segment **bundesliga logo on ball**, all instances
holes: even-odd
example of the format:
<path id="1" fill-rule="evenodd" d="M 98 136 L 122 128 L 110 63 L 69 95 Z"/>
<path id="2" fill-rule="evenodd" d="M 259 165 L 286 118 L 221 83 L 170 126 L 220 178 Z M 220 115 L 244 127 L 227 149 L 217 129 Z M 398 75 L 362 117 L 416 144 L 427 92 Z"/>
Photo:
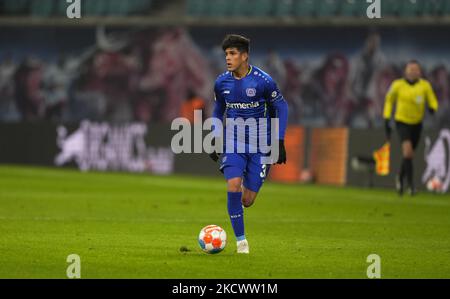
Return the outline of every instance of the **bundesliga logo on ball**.
<path id="1" fill-rule="evenodd" d="M 214 225 L 208 225 L 201 230 L 199 236 L 198 240 L 201 248 L 204 252 L 212 254 L 219 253 L 225 248 L 226 244 L 227 236 L 225 231 L 220 226 Z"/>

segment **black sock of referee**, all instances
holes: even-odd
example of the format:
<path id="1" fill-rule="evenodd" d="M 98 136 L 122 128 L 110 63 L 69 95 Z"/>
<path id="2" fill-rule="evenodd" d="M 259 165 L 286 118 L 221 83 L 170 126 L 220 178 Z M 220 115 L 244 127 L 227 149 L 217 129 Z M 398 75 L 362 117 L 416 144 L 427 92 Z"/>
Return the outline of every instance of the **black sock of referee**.
<path id="1" fill-rule="evenodd" d="M 404 182 L 405 172 L 405 167 L 406 169 L 405 164 L 406 164 L 405 162 L 405 158 L 403 158 L 402 161 L 400 168 L 399 175 L 399 179 L 401 184 L 405 183 Z"/>
<path id="2" fill-rule="evenodd" d="M 407 182 L 410 188 L 413 188 L 413 166 L 412 159 L 410 158 L 405 158 L 403 159 L 404 175 L 406 176 Z"/>

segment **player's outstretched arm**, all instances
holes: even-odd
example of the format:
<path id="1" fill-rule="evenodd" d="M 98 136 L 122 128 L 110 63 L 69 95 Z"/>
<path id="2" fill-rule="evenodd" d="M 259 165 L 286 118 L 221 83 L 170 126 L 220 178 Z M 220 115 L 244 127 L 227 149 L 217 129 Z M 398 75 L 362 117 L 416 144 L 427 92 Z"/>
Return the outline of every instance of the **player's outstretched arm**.
<path id="1" fill-rule="evenodd" d="M 216 82 L 216 85 L 214 90 L 215 94 L 215 98 L 213 114 L 213 120 L 212 129 L 214 138 L 212 141 L 212 146 L 215 147 L 217 142 L 216 141 L 217 137 L 219 139 L 223 132 L 222 132 L 218 129 L 223 127 L 224 126 L 219 126 L 218 123 L 223 121 L 223 116 L 225 112 L 225 102 L 223 98 L 222 98 Z M 215 151 L 213 151 L 213 152 L 209 154 L 210 158 L 216 163 L 219 158 L 219 154 Z"/>
<path id="2" fill-rule="evenodd" d="M 278 140 L 277 140 L 279 147 L 279 154 L 278 161 L 274 164 L 285 164 L 287 160 L 286 152 L 284 143 L 285 135 L 286 130 L 288 121 L 288 105 L 273 79 L 269 78 L 266 82 L 265 87 L 265 95 L 273 109 L 275 113 L 275 117 L 278 118 L 279 123 Z"/>
<path id="3" fill-rule="evenodd" d="M 288 107 L 287 103 L 280 94 L 280 98 L 273 102 L 272 103 L 273 107 L 274 107 L 276 112 L 276 116 L 279 120 L 278 145 L 279 143 L 279 156 L 278 160 L 276 164 L 286 164 L 287 158 L 284 142 L 288 119 Z"/>
<path id="4" fill-rule="evenodd" d="M 288 106 L 285 100 L 283 98 L 279 100 L 274 102 L 273 101 L 273 106 L 275 109 L 277 118 L 279 119 L 279 132 L 278 136 L 279 152 L 279 156 L 278 160 L 276 164 L 285 164 L 287 160 L 287 157 L 284 143 L 286 127 L 287 127 L 288 111 Z"/>

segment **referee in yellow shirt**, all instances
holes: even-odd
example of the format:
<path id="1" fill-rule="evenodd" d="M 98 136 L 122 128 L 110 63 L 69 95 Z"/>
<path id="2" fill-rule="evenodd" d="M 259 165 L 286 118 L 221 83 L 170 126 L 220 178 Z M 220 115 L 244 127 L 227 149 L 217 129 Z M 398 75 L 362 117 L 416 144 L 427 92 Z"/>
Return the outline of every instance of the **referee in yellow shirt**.
<path id="1" fill-rule="evenodd" d="M 426 80 L 420 77 L 422 76 L 420 64 L 417 61 L 413 60 L 407 63 L 405 69 L 404 78 L 398 79 L 393 82 L 386 96 L 383 115 L 385 120 L 385 124 L 386 136 L 389 142 L 391 135 L 391 130 L 390 121 L 395 105 L 395 113 L 394 117 L 398 134 L 401 142 L 402 154 L 403 159 L 401 165 L 396 181 L 396 188 L 400 195 L 404 193 L 405 179 L 408 184 L 410 195 L 414 195 L 416 191 L 413 179 L 413 163 L 414 151 L 419 142 L 422 129 L 422 122 L 427 108 L 432 115 L 438 110 L 438 102 L 432 88 L 431 84 Z"/>

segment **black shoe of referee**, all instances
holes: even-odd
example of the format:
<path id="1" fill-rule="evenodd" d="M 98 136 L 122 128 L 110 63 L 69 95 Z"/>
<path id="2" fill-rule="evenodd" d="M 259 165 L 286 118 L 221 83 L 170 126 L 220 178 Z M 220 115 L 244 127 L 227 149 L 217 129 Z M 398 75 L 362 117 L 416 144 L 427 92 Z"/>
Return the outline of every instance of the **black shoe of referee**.
<path id="1" fill-rule="evenodd" d="M 417 191 L 415 187 L 414 186 L 411 186 L 408 188 L 408 192 L 410 196 L 415 196 L 417 193 Z"/>
<path id="2" fill-rule="evenodd" d="M 399 195 L 402 196 L 404 191 L 404 184 L 402 180 L 401 181 L 400 176 L 397 175 L 396 178 L 396 189 Z"/>

